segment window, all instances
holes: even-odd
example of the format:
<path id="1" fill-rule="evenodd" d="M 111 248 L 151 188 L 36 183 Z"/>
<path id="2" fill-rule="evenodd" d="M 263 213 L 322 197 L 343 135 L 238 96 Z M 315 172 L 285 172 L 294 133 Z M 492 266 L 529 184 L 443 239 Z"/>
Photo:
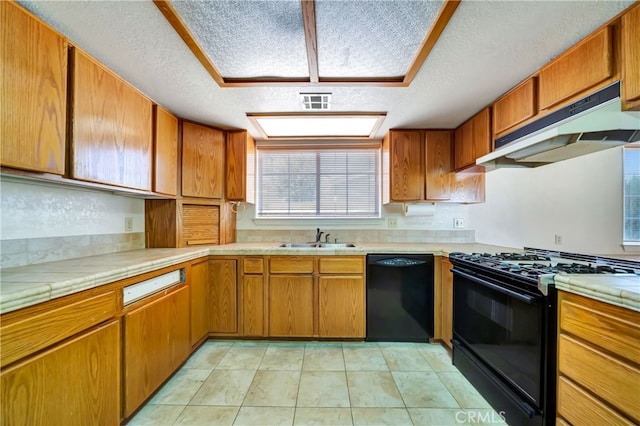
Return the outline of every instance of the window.
<path id="1" fill-rule="evenodd" d="M 379 148 L 319 149 L 258 149 L 258 160 L 257 218 L 365 218 L 380 217 Z"/>
<path id="2" fill-rule="evenodd" d="M 623 165 L 624 175 L 623 187 L 624 195 L 624 206 L 623 210 L 624 218 L 624 236 L 623 238 L 625 242 L 640 242 L 640 145 L 632 144 L 634 145 L 628 145 L 623 149 L 624 161 Z"/>

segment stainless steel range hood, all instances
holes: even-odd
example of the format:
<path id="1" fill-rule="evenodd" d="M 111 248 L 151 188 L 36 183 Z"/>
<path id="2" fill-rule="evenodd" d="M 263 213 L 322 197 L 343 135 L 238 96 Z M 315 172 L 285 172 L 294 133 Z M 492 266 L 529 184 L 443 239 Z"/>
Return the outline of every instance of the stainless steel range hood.
<path id="1" fill-rule="evenodd" d="M 620 83 L 617 82 L 599 91 L 496 140 L 494 151 L 477 159 L 476 163 L 488 168 L 505 167 L 534 167 L 571 158 L 640 140 L 640 111 L 621 111 Z"/>

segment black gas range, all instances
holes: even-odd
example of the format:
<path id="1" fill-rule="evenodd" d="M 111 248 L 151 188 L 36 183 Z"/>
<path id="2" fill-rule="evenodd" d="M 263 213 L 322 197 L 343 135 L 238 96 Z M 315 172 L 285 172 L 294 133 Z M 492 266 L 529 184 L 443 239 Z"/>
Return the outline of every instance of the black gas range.
<path id="1" fill-rule="evenodd" d="M 531 248 L 525 248 L 524 252 L 510 253 L 450 253 L 449 258 L 453 266 L 453 362 L 461 372 L 480 392 L 496 411 L 504 417 L 509 425 L 555 425 L 555 393 L 557 308 L 555 291 L 544 292 L 538 287 L 541 282 L 553 282 L 553 277 L 559 274 L 640 274 L 640 262 Z"/>

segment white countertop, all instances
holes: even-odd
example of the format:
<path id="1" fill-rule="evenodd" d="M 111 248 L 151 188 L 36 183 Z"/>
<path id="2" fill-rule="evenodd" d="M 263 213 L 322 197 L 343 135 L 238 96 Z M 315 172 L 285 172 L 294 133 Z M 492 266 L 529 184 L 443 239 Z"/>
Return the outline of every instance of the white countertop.
<path id="1" fill-rule="evenodd" d="M 427 244 L 411 243 L 363 243 L 354 248 L 279 248 L 277 241 L 268 243 L 238 243 L 214 246 L 200 246 L 192 248 L 162 248 L 137 250 L 58 261 L 4 269 L 0 269 L 0 313 L 5 313 L 106 284 L 209 255 L 361 255 L 369 253 L 429 253 L 440 255 L 456 251 L 467 252 L 498 252 L 519 250 L 512 248 L 481 244 L 473 244 L 431 243 Z"/>
<path id="2" fill-rule="evenodd" d="M 571 274 L 556 274 L 553 279 L 556 289 L 565 291 L 588 297 L 608 303 L 630 309 L 640 312 L 640 276 L 635 275 L 619 274 L 612 275 L 602 274 L 585 275 Z"/>

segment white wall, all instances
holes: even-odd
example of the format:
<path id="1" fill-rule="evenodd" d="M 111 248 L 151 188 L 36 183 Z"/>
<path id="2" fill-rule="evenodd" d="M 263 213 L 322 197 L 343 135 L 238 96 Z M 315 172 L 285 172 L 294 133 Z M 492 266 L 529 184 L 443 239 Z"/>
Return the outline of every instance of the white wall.
<path id="1" fill-rule="evenodd" d="M 623 205 L 622 148 L 619 147 L 532 169 L 499 169 L 486 174 L 486 203 L 469 206 L 470 226 L 476 229 L 476 242 L 516 247 L 531 247 L 583 253 L 604 254 L 620 254 L 624 252 L 622 247 Z M 554 237 L 559 234 L 563 242 L 556 246 Z"/>
<path id="2" fill-rule="evenodd" d="M 106 192 L 49 185 L 26 181 L 22 182 L 4 179 L 0 184 L 0 239 L 5 240 L 88 235 L 118 234 L 124 232 L 124 217 L 133 217 L 133 233 L 144 232 L 144 200 L 116 195 Z"/>

